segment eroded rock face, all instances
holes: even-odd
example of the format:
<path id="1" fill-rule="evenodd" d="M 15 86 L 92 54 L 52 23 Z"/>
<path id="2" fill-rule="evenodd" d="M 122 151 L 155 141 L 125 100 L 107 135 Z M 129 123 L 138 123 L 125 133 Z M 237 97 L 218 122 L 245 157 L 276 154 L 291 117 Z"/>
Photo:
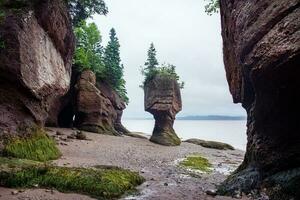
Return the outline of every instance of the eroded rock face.
<path id="1" fill-rule="evenodd" d="M 126 134 L 130 132 L 123 126 L 121 121 L 123 113 L 123 111 L 126 107 L 126 105 L 125 103 L 117 93 L 117 92 L 112 89 L 108 84 L 102 81 L 98 81 L 96 85 L 97 87 L 102 93 L 105 96 L 110 100 L 113 106 L 116 113 L 115 117 L 113 120 L 114 127 L 116 131 L 120 134 Z"/>
<path id="2" fill-rule="evenodd" d="M 299 66 L 300 60 L 300 0 L 290 0 L 286 1 L 278 0 L 253 1 L 221 0 L 222 33 L 224 45 L 224 61 L 230 89 L 235 103 L 242 103 L 248 114 L 247 133 L 248 137 L 247 152 L 243 163 L 233 176 L 227 180 L 219 190 L 223 193 L 231 193 L 235 190 L 240 190 L 247 192 L 255 188 L 267 187 L 272 199 L 279 199 L 300 198 L 300 193 L 297 188 L 300 184 L 300 130 L 299 126 L 300 96 L 300 70 Z"/>
<path id="3" fill-rule="evenodd" d="M 145 110 L 153 115 L 155 119 L 155 125 L 152 136 L 150 139 L 152 142 L 164 145 L 171 146 L 180 145 L 181 141 L 176 134 L 173 128 L 173 125 L 176 115 L 182 108 L 180 89 L 179 85 L 176 80 L 171 79 L 165 76 L 158 75 L 151 80 L 147 82 L 144 88 L 145 96 Z"/>
<path id="4" fill-rule="evenodd" d="M 78 81 L 76 86 L 77 92 L 77 101 L 75 119 L 75 126 L 82 130 L 98 133 L 105 134 L 116 135 L 120 135 L 114 128 L 114 119 L 116 119 L 117 115 L 115 111 L 112 103 L 109 98 L 106 97 L 96 86 L 96 79 L 95 74 L 91 71 L 87 70 L 83 71 Z"/>
<path id="5" fill-rule="evenodd" d="M 35 5 L 27 4 L 16 10 L 10 8 L 12 1 L 6 1 L 5 6 L 2 8 L 5 12 L 5 17 L 1 20 L 0 29 L 1 46 L 0 53 L 0 129 L 11 132 L 15 132 L 20 125 L 26 125 L 31 126 L 37 124 L 44 125 L 50 107 L 55 100 L 66 93 L 69 87 L 70 81 L 70 71 L 74 46 L 74 37 L 72 31 L 72 27 L 68 13 L 63 0 L 40 0 Z"/>

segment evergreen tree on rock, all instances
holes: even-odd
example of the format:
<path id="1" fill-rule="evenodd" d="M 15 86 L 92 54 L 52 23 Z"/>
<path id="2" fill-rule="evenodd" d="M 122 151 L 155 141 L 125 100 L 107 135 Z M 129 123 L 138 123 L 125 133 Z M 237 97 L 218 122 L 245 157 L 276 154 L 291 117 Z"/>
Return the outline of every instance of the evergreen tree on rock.
<path id="1" fill-rule="evenodd" d="M 159 64 L 156 57 L 156 50 L 153 43 L 152 42 L 148 51 L 148 55 L 147 62 L 145 64 L 146 68 L 145 66 L 145 72 L 148 73 L 153 71 Z"/>
<path id="2" fill-rule="evenodd" d="M 107 45 L 105 49 L 104 55 L 105 75 L 106 77 L 110 77 L 106 80 L 111 86 L 114 89 L 118 92 L 121 97 L 126 102 L 128 102 L 127 91 L 126 93 L 125 84 L 126 83 L 123 77 L 124 66 L 121 62 L 120 53 L 120 44 L 118 39 L 116 35 L 116 31 L 113 27 L 110 31 L 110 40 Z"/>

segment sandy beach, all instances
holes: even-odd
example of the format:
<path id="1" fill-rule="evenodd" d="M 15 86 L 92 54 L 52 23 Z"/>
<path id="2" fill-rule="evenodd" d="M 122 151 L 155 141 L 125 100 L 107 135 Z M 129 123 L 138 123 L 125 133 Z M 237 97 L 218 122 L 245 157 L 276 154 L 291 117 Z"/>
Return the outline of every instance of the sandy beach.
<path id="1" fill-rule="evenodd" d="M 224 180 L 228 174 L 236 168 L 243 161 L 244 152 L 240 150 L 230 150 L 224 151 L 205 148 L 200 146 L 183 142 L 179 147 L 168 147 L 154 144 L 145 139 L 135 138 L 126 136 L 122 137 L 109 136 L 90 133 L 86 133 L 89 140 L 84 140 L 68 139 L 67 136 L 72 134 L 75 130 L 65 129 L 50 128 L 48 133 L 56 138 L 63 156 L 58 160 L 52 162 L 58 166 L 77 167 L 91 167 L 97 165 L 103 165 L 116 166 L 138 172 L 147 180 L 137 188 L 139 192 L 122 197 L 123 200 L 174 200 L 181 199 L 190 200 L 223 199 L 225 200 L 233 198 L 220 196 L 214 197 L 206 195 L 206 191 L 215 189 L 216 185 Z M 61 199 L 88 200 L 93 198 L 84 195 L 72 194 L 64 194 L 54 190 L 40 189 L 31 189 L 18 191 L 17 189 L 0 188 L 0 200 L 23 200 L 40 199 L 55 200 Z M 206 158 L 214 165 L 211 173 L 206 174 L 191 170 L 178 166 L 179 161 L 192 154 L 199 154 Z M 60 131 L 64 135 L 56 136 L 56 131 Z"/>

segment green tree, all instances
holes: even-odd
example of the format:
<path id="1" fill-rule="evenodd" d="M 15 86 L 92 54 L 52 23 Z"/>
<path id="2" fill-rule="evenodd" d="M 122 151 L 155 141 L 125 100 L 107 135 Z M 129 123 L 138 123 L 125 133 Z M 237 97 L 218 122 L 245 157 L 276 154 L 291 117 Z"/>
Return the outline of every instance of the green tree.
<path id="1" fill-rule="evenodd" d="M 112 88 L 116 90 L 125 102 L 128 103 L 128 99 L 127 94 L 125 87 L 126 82 L 125 81 L 123 77 L 124 75 L 124 67 L 121 63 L 120 52 L 120 44 L 118 39 L 116 35 L 116 31 L 113 27 L 110 31 L 110 40 L 107 45 L 105 49 L 104 55 L 105 75 L 107 77 L 108 77 L 107 81 L 111 86 Z"/>
<path id="2" fill-rule="evenodd" d="M 156 74 L 157 70 L 156 70 L 159 64 L 157 59 L 156 56 L 157 53 L 155 47 L 153 43 L 151 43 L 147 53 L 147 60 L 144 65 L 144 67 L 141 67 L 141 72 L 142 74 L 145 78 L 142 86 L 141 87 Z"/>
<path id="3" fill-rule="evenodd" d="M 74 63 L 77 67 L 78 66 L 80 70 L 89 69 L 91 70 L 95 73 L 98 78 L 104 78 L 104 70 L 105 70 L 104 66 L 102 53 L 103 51 L 101 44 L 102 39 L 101 38 L 100 32 L 97 27 L 95 23 L 92 23 L 88 24 L 84 21 L 82 21 L 79 26 L 74 29 L 75 34 L 76 36 L 77 44 L 75 52 Z"/>
<path id="4" fill-rule="evenodd" d="M 156 50 L 153 43 L 152 42 L 148 51 L 148 55 L 147 53 L 148 57 L 147 60 L 145 64 L 145 69 L 148 71 L 154 70 L 158 65 L 159 64 L 156 57 Z"/>
<path id="5" fill-rule="evenodd" d="M 95 14 L 106 15 L 108 12 L 108 10 L 104 0 L 66 0 L 68 4 L 68 8 L 71 16 L 72 18 L 73 24 L 75 27 L 79 25 L 83 19 L 84 20 L 85 20 L 89 18 L 93 15 Z"/>
<path id="6" fill-rule="evenodd" d="M 218 13 L 220 6 L 220 0 L 209 0 L 209 2 L 205 7 L 205 11 L 208 15 L 212 15 L 214 13 Z"/>

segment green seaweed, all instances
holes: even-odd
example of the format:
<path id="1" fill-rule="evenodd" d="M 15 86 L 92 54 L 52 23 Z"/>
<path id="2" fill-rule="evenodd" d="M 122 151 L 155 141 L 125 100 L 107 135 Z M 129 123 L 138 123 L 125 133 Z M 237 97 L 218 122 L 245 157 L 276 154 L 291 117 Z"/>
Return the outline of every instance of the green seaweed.
<path id="1" fill-rule="evenodd" d="M 92 196 L 101 199 L 114 199 L 119 197 L 129 191 L 134 191 L 136 186 L 144 182 L 144 178 L 139 175 L 138 173 L 118 168 L 107 168 L 98 166 L 97 168 L 72 168 L 52 166 L 42 163 L 25 160 L 15 159 L 11 159 L 0 157 L 0 186 L 23 188 L 30 188 L 37 186 L 41 188 L 54 188 L 62 192 L 75 192 Z"/>
<path id="2" fill-rule="evenodd" d="M 37 128 L 32 128 L 29 130 L 25 130 L 29 133 L 25 136 L 21 137 L 22 136 L 17 136 L 6 139 L 3 151 L 4 156 L 33 160 L 38 161 L 44 161 L 53 160 L 58 158 L 62 155 L 59 150 L 56 146 L 55 141 L 51 138 L 49 138 L 43 129 L 35 127 Z"/>
<path id="3" fill-rule="evenodd" d="M 202 171 L 207 173 L 212 171 L 211 170 L 212 164 L 205 158 L 199 155 L 192 155 L 187 157 L 184 160 L 179 163 L 179 165 L 185 167 L 189 169 L 198 170 Z"/>

